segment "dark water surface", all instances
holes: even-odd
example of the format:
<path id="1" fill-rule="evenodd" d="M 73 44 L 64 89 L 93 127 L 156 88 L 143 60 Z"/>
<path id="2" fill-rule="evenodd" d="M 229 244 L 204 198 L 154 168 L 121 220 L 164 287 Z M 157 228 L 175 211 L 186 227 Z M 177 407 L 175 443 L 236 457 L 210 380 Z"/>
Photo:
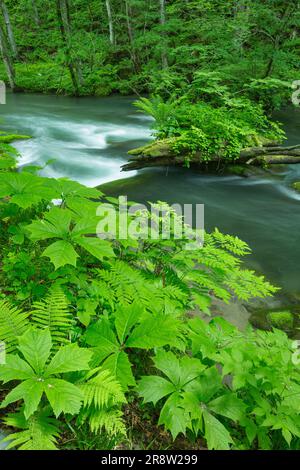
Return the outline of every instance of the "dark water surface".
<path id="1" fill-rule="evenodd" d="M 21 164 L 41 164 L 52 158 L 57 160 L 42 171 L 44 175 L 53 177 L 66 176 L 93 187 L 111 181 L 103 187 L 111 195 L 128 195 L 128 199 L 140 202 L 162 200 L 172 203 L 204 203 L 206 229 L 210 230 L 217 226 L 221 231 L 236 235 L 249 243 L 254 252 L 248 259 L 248 264 L 262 271 L 275 283 L 290 293 L 300 292 L 300 195 L 289 188 L 292 181 L 300 181 L 300 165 L 291 165 L 261 176 L 246 178 L 235 176 L 216 176 L 185 169 L 146 169 L 138 172 L 120 173 L 120 165 L 127 160 L 126 152 L 150 139 L 150 120 L 136 113 L 130 97 L 88 98 L 73 98 L 25 94 L 9 95 L 7 105 L 0 107 L 2 121 L 0 128 L 32 135 L 33 139 L 16 143 L 22 155 Z M 300 144 L 300 109 L 287 109 L 277 114 L 277 118 L 283 121 L 288 135 L 288 144 Z"/>

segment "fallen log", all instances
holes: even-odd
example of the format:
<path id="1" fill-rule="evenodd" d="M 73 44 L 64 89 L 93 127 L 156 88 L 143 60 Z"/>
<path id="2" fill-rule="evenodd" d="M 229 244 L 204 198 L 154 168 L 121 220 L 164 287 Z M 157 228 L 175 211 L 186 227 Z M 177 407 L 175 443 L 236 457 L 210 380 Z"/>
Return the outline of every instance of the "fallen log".
<path id="1" fill-rule="evenodd" d="M 203 160 L 200 152 L 196 152 L 191 159 L 186 154 L 178 155 L 173 151 L 173 145 L 176 141 L 176 138 L 170 138 L 161 140 L 154 141 L 142 147 L 129 151 L 130 158 L 128 163 L 122 166 L 122 171 L 127 171 L 140 169 L 148 167 L 165 166 L 186 166 L 186 165 L 206 168 L 210 167 L 214 168 L 231 164 L 265 166 L 272 164 L 296 164 L 300 163 L 300 145 L 296 145 L 287 147 L 280 146 L 275 142 L 266 141 L 263 145 L 255 147 L 250 147 L 243 149 L 240 153 L 239 157 L 234 160 L 230 161 L 224 159 L 219 155 L 212 157 L 209 162 Z"/>

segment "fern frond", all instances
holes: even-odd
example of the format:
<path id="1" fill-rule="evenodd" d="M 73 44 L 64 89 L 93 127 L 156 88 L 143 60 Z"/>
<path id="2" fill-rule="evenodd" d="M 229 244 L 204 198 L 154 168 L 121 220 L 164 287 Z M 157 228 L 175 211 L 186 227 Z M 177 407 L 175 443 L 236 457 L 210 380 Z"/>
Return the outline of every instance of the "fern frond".
<path id="1" fill-rule="evenodd" d="M 125 403 L 126 401 L 122 388 L 118 381 L 112 376 L 108 370 L 102 370 L 96 369 L 90 372 L 87 377 L 90 379 L 81 385 L 80 384 L 80 388 L 83 393 L 84 397 L 84 407 L 94 407 L 95 409 L 99 409 L 104 407 L 111 406 L 116 404 Z M 98 371 L 97 375 L 94 374 Z"/>
<path id="2" fill-rule="evenodd" d="M 29 314 L 21 311 L 17 308 L 11 305 L 6 301 L 0 300 L 0 340 L 4 342 L 6 346 L 6 352 L 15 352 L 17 345 L 17 338 L 24 333 L 27 328 L 29 324 L 28 318 Z"/>
<path id="3" fill-rule="evenodd" d="M 39 328 L 49 328 L 54 346 L 69 342 L 68 341 L 70 328 L 72 324 L 72 318 L 69 312 L 67 299 L 63 292 L 60 288 L 52 288 L 45 299 L 34 303 L 31 315 L 31 321 Z"/>
<path id="4" fill-rule="evenodd" d="M 88 420 L 90 428 L 93 433 L 97 433 L 103 429 L 111 436 L 119 435 L 126 435 L 126 428 L 123 419 L 123 414 L 121 410 L 117 409 L 108 409 L 110 410 L 103 409 L 97 410 L 93 409 L 84 417 Z"/>
<path id="5" fill-rule="evenodd" d="M 141 272 L 124 262 L 118 260 L 112 263 L 109 270 L 98 270 L 98 274 L 99 290 L 104 296 L 106 292 L 108 297 L 102 299 L 111 305 L 115 305 L 118 303 L 124 305 L 133 303 L 135 301 L 139 302 L 142 306 L 148 309 L 152 308 L 153 304 L 157 305 L 158 308 L 163 306 L 162 296 L 160 292 L 156 287 L 154 282 L 146 279 Z"/>
<path id="6" fill-rule="evenodd" d="M 44 408 L 43 410 L 38 411 L 27 420 L 25 418 L 23 412 L 16 413 L 8 415 L 4 420 L 6 425 L 22 429 L 22 431 L 8 435 L 3 441 L 9 443 L 6 449 L 18 448 L 18 450 L 57 450 L 56 444 L 59 434 L 58 421 L 50 417 L 48 408 Z"/>

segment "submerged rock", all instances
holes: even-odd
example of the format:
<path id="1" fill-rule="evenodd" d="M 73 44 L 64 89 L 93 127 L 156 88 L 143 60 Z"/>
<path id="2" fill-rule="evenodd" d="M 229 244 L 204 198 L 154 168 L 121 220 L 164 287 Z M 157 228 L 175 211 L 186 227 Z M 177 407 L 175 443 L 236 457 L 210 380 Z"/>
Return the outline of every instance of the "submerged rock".
<path id="1" fill-rule="evenodd" d="M 293 188 L 294 189 L 298 192 L 300 193 L 300 182 L 294 182 L 292 186 Z"/>

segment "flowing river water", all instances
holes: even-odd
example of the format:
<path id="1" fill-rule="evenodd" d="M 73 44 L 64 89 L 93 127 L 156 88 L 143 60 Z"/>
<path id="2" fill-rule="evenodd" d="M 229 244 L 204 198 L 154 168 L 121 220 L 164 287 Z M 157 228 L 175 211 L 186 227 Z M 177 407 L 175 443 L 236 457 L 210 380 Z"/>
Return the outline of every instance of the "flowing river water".
<path id="1" fill-rule="evenodd" d="M 133 98 L 116 96 L 107 98 L 76 98 L 29 94 L 9 94 L 6 106 L 0 106 L 1 120 L 0 127 L 8 131 L 31 135 L 33 139 L 17 142 L 15 146 L 21 154 L 20 164 L 42 165 L 49 160 L 55 159 L 41 172 L 46 176 L 71 178 L 89 186 L 104 185 L 102 189 L 109 195 L 128 195 L 129 199 L 139 202 L 163 200 L 172 203 L 204 203 L 206 231 L 218 227 L 222 232 L 236 235 L 250 244 L 254 253 L 247 258 L 247 264 L 263 273 L 274 283 L 283 288 L 285 292 L 292 295 L 300 292 L 299 266 L 300 262 L 300 195 L 290 188 L 292 181 L 300 181 L 300 165 L 289 165 L 261 175 L 248 178 L 236 176 L 209 175 L 186 169 L 147 169 L 136 172 L 121 173 L 120 166 L 127 161 L 127 151 L 143 144 L 151 138 L 151 120 L 136 112 L 132 104 Z M 277 114 L 276 118 L 283 122 L 291 145 L 300 143 L 300 109 L 289 108 Z"/>

